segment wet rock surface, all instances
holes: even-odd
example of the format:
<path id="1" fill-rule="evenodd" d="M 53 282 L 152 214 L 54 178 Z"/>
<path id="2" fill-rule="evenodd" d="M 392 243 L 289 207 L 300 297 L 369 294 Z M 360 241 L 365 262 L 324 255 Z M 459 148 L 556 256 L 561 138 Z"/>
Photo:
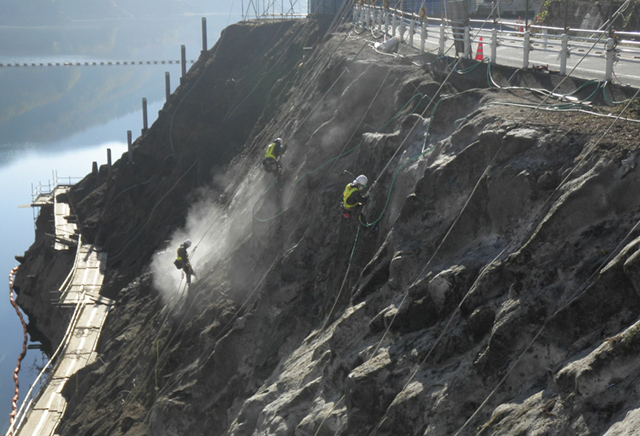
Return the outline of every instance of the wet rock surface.
<path id="1" fill-rule="evenodd" d="M 60 435 L 182 435 L 187 434 L 274 435 L 631 434 L 638 429 L 637 324 L 640 307 L 637 252 L 640 173 L 636 170 L 639 124 L 583 112 L 544 111 L 541 94 L 527 88 L 560 83 L 560 77 L 521 73 L 514 79 L 519 89 L 486 88 L 486 64 L 464 76 L 446 73 L 444 62 L 403 49 L 398 57 L 375 53 L 363 36 L 316 21 L 231 25 L 218 44 L 197 62 L 147 134 L 136 140 L 133 166 L 124 157 L 115 164 L 113 180 L 88 176 L 71 191 L 83 233 L 110 253 L 104 293 L 118 301 L 104 328 L 97 362 L 76 374 L 64 391 L 70 405 L 59 429 Z M 344 187 L 354 177 L 346 172 L 369 175 L 370 190 L 364 216 L 377 225 L 377 233 L 341 217 L 339 205 Z M 187 236 L 194 240 L 193 260 L 198 276 L 188 290 L 182 282 L 167 294 L 164 286 L 180 273 L 162 256 L 175 253 L 175 240 Z M 283 174 L 275 179 L 259 167 L 266 145 L 277 135 L 289 141 Z M 514 72 L 493 68 L 494 81 L 504 85 Z M 595 106 L 589 111 L 630 115 L 624 108 Z M 582 84 L 567 79 L 555 92 L 571 92 Z M 25 265 L 42 250 L 36 245 L 27 253 Z M 22 285 L 22 294 L 46 291 Z M 624 89 L 608 89 L 621 101 Z"/>

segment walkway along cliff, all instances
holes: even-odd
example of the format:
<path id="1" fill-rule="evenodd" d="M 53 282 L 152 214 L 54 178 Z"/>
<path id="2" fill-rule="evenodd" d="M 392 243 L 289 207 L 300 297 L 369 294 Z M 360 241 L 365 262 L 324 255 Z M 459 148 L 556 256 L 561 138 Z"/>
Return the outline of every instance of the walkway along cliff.
<path id="1" fill-rule="evenodd" d="M 631 434 L 639 427 L 640 301 L 640 197 L 638 100 L 629 100 L 636 90 L 563 78 L 553 74 L 518 71 L 414 53 L 402 45 L 398 54 L 376 52 L 369 34 L 356 35 L 347 24 L 304 20 L 232 25 L 224 31 L 217 45 L 200 57 L 147 133 L 135 141 L 131 165 L 127 154 L 114 165 L 111 179 L 104 170 L 79 182 L 69 194 L 84 239 L 102 247 L 109 255 L 102 295 L 117 301 L 106 321 L 95 362 L 74 375 L 63 390 L 69 404 L 58 432 L 62 435 L 406 435 Z M 69 259 L 54 259 L 59 265 L 33 260 L 51 256 L 42 230 L 15 279 L 19 300 L 32 321 L 30 328 L 56 345 L 55 320 L 42 295 L 45 276 L 52 285 L 64 278 Z M 341 194 L 354 175 L 367 174 L 370 186 L 365 215 L 378 232 L 340 216 Z M 289 142 L 281 176 L 275 178 L 260 167 L 266 145 L 278 136 Z M 176 247 L 187 237 L 193 241 L 190 258 L 197 275 L 188 290 L 173 264 Z"/>

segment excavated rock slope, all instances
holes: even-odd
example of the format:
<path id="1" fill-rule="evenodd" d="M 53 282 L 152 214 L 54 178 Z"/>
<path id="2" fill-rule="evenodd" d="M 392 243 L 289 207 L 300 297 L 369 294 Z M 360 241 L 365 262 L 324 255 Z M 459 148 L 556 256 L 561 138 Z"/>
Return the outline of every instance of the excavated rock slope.
<path id="1" fill-rule="evenodd" d="M 110 256 L 104 294 L 118 300 L 104 327 L 97 362 L 76 374 L 64 390 L 69 402 L 60 435 L 459 435 L 631 434 L 640 431 L 639 355 L 640 275 L 640 173 L 637 168 L 640 124 L 615 117 L 638 118 L 637 104 L 599 106 L 634 90 L 603 89 L 547 74 L 518 72 L 465 64 L 452 73 L 446 62 L 402 48 L 398 55 L 376 53 L 368 34 L 358 35 L 345 28 L 326 33 L 329 24 L 313 20 L 234 25 L 225 30 L 219 43 L 195 64 L 152 128 L 136 142 L 132 165 L 126 155 L 115 165 L 113 178 L 87 176 L 70 195 L 85 237 L 103 246 Z M 340 216 L 343 187 L 361 172 L 370 178 L 369 201 L 363 212 L 374 230 Z M 278 135 L 288 141 L 283 174 L 276 179 L 259 166 L 267 144 Z M 190 252 L 197 277 L 187 290 L 172 262 L 177 244 L 187 237 L 195 242 Z M 542 87 L 594 101 L 588 111 L 560 111 L 576 107 L 545 97 Z M 22 282 L 21 295 L 46 292 Z"/>

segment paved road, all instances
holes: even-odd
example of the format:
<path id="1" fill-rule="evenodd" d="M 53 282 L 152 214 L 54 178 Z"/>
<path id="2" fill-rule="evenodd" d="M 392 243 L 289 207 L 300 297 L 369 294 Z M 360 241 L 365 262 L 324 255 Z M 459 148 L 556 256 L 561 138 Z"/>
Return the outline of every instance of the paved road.
<path id="1" fill-rule="evenodd" d="M 579 44 L 572 40 L 570 48 L 571 53 L 567 61 L 566 71 L 576 77 L 589 80 L 604 80 L 606 67 L 605 52 L 606 37 L 596 43 L 585 40 Z M 496 49 L 496 55 L 494 61 L 498 64 L 519 68 L 523 68 L 523 36 L 514 29 L 514 33 L 502 33 L 498 35 L 499 44 Z M 640 53 L 626 52 L 623 47 L 613 68 L 613 82 L 622 85 L 629 85 L 636 88 L 640 88 Z M 542 34 L 532 35 L 533 50 L 530 52 L 528 66 L 547 66 L 549 70 L 560 71 L 559 45 L 554 45 L 555 40 L 549 39 L 546 47 L 542 40 Z M 484 29 L 472 28 L 470 33 L 473 41 L 472 45 L 473 59 L 476 55 L 481 35 L 483 39 L 483 51 L 485 57 L 491 57 L 491 29 Z M 432 25 L 426 28 L 425 50 L 430 52 L 437 53 L 440 45 L 440 26 Z M 454 58 L 453 37 L 447 28 L 445 44 L 445 54 Z M 421 49 L 422 36 L 419 32 L 414 35 L 414 47 Z M 405 43 L 409 43 L 409 34 L 408 29 L 404 34 Z"/>

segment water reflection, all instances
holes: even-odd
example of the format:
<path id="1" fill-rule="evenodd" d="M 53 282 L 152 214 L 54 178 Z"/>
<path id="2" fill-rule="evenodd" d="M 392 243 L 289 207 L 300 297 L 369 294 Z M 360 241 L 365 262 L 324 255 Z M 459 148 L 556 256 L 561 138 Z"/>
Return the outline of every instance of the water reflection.
<path id="1" fill-rule="evenodd" d="M 126 151 L 127 145 L 125 141 L 101 143 L 91 142 L 84 143 L 82 148 L 60 150 L 65 148 L 59 145 L 53 147 L 57 152 L 41 152 L 34 150 L 29 150 L 22 153 L 17 160 L 0 168 L 0 182 L 5 188 L 0 208 L 4 230 L 0 252 L 0 270 L 7 281 L 8 273 L 17 263 L 13 256 L 24 252 L 34 241 L 34 212 L 29 208 L 18 208 L 19 205 L 28 204 L 31 198 L 31 184 L 52 180 L 52 171 L 56 170 L 59 176 L 83 176 L 90 171 L 92 162 L 96 161 L 100 164 L 106 163 L 106 149 L 111 147 L 113 156 L 117 157 Z M 0 354 L 0 428 L 4 434 L 8 427 L 14 388 L 12 376 L 22 345 L 22 327 L 13 307 L 9 303 L 7 291 L 0 305 L 0 342 L 2 350 Z M 22 366 L 20 374 L 21 400 L 33 382 L 43 362 L 43 358 L 38 350 L 29 350 Z M 109 126 L 120 131 L 134 124 L 134 115 L 110 122 Z M 76 136 L 71 142 L 76 144 L 95 133 L 91 130 L 82 135 Z"/>
<path id="2" fill-rule="evenodd" d="M 131 129 L 134 140 L 140 133 L 142 126 L 141 106 L 143 97 L 148 99 L 149 126 L 153 123 L 165 100 L 165 71 L 171 72 L 171 91 L 179 84 L 180 65 L 98 66 L 0 68 L 0 182 L 4 188 L 1 209 L 3 236 L 0 252 L 0 271 L 5 277 L 17 263 L 13 255 L 21 254 L 32 244 L 34 236 L 33 210 L 16 207 L 31 202 L 31 185 L 52 180 L 52 171 L 57 171 L 58 176 L 83 176 L 90 172 L 92 162 L 106 163 L 106 148 L 110 147 L 115 161 L 126 149 L 126 132 Z M 9 13 L 4 10 L 0 20 L 0 53 L 0 63 L 19 62 L 58 62 L 167 60 L 180 58 L 180 45 L 185 44 L 188 60 L 197 58 L 202 48 L 201 17 L 207 16 L 209 48 L 213 45 L 224 27 L 240 20 L 239 4 L 231 15 L 234 6 L 223 0 L 194 0 L 219 12 L 139 20 L 99 20 L 76 23 L 72 26 L 44 25 L 37 27 L 22 27 L 20 21 L 7 26 Z M 12 376 L 22 345 L 22 328 L 6 294 L 0 305 L 0 428 L 3 434 L 8 427 L 14 388 Z M 34 379 L 42 358 L 37 351 L 30 350 L 23 364 L 20 379 L 23 396 Z M 25 2 L 13 2 L 21 8 Z"/>
<path id="3" fill-rule="evenodd" d="M 202 48 L 202 16 L 183 15 L 151 20 L 106 20 L 94 22 L 81 22 L 68 26 L 29 28 L 0 26 L 0 63 L 47 63 L 128 61 L 129 65 L 0 67 L 0 164 L 10 162 L 16 155 L 32 148 L 43 149 L 46 143 L 61 139 L 140 109 L 142 97 L 151 102 L 165 100 L 165 71 L 170 73 L 172 91 L 178 85 L 182 67 L 177 63 L 153 64 L 154 61 L 180 61 L 180 46 L 185 44 L 188 67 L 197 59 Z M 210 47 L 221 30 L 231 20 L 229 15 L 211 14 L 207 20 Z M 143 65 L 130 63 L 143 61 Z"/>
<path id="4" fill-rule="evenodd" d="M 0 154 L 11 156 L 10 150 L 28 143 L 28 147 L 59 140 L 86 129 L 141 109 L 142 96 L 151 102 L 164 100 L 164 73 L 169 72 L 175 84 L 179 82 L 180 68 L 177 64 L 164 66 L 96 67 L 90 68 L 78 67 L 67 67 L 48 69 L 28 68 L 23 72 L 16 69 L 0 71 L 0 83 L 12 83 L 11 90 L 3 93 L 3 103 L 0 107 Z"/>

